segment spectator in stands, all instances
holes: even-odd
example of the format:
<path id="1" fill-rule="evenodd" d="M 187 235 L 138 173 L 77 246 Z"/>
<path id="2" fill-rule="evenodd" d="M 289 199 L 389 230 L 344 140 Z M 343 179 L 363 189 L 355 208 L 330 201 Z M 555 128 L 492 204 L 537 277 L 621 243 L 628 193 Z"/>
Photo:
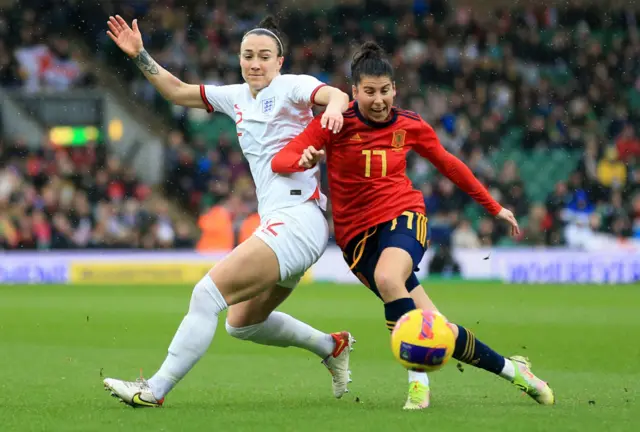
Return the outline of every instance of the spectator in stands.
<path id="1" fill-rule="evenodd" d="M 606 148 L 604 158 L 599 162 L 597 170 L 598 175 L 598 179 L 601 185 L 607 188 L 618 188 L 622 187 L 626 184 L 627 174 L 627 170 L 626 166 L 618 157 L 618 151 L 614 146 Z"/>
<path id="2" fill-rule="evenodd" d="M 22 80 L 20 76 L 18 65 L 13 54 L 6 45 L 5 40 L 0 33 L 0 87 L 14 88 L 22 85 Z"/>
<path id="3" fill-rule="evenodd" d="M 524 148 L 530 150 L 540 147 L 544 148 L 548 147 L 550 142 L 548 134 L 546 128 L 544 117 L 540 115 L 534 117 L 531 121 L 524 139 L 523 144 Z"/>
<path id="4" fill-rule="evenodd" d="M 439 205 L 440 201 L 440 197 L 434 193 L 434 189 L 432 183 L 425 182 L 421 188 L 421 192 L 423 193 L 425 206 L 429 214 L 438 214 L 440 209 Z"/>
<path id="5" fill-rule="evenodd" d="M 499 235 L 495 228 L 494 221 L 490 218 L 486 217 L 481 219 L 478 230 L 478 235 L 480 242 L 481 247 L 492 247 L 496 245 Z"/>
<path id="6" fill-rule="evenodd" d="M 571 199 L 563 210 L 561 217 L 564 222 L 571 222 L 577 220 L 585 222 L 590 214 L 594 213 L 595 208 L 593 204 L 590 200 L 587 192 L 582 189 L 576 189 L 572 195 Z"/>
<path id="7" fill-rule="evenodd" d="M 196 244 L 193 236 L 191 227 L 187 222 L 183 221 L 177 221 L 176 228 L 175 239 L 173 244 L 173 248 L 178 249 L 194 249 Z"/>
<path id="8" fill-rule="evenodd" d="M 242 201 L 238 194 L 232 193 L 224 202 L 213 206 L 200 216 L 198 223 L 201 233 L 201 237 L 197 244 L 196 248 L 200 251 L 227 251 L 233 249 L 236 243 L 235 241 L 234 220 L 235 214 L 241 211 Z"/>
<path id="9" fill-rule="evenodd" d="M 618 154 L 620 160 L 625 163 L 634 162 L 640 162 L 640 139 L 638 139 L 632 124 L 626 124 L 616 141 L 616 147 Z"/>
<path id="10" fill-rule="evenodd" d="M 505 206 L 512 210 L 515 215 L 519 218 L 525 217 L 528 213 L 529 206 L 527 198 L 525 195 L 524 186 L 519 182 L 517 182 L 512 184 L 509 190 L 505 194 Z"/>
<path id="11" fill-rule="evenodd" d="M 640 193 L 640 163 L 636 168 L 631 171 L 629 180 L 623 192 L 625 200 L 628 202 L 632 201 L 633 197 L 639 193 Z"/>
<path id="12" fill-rule="evenodd" d="M 244 220 L 241 225 L 239 232 L 238 239 L 238 243 L 241 243 L 248 239 L 260 226 L 260 217 L 258 213 L 254 212 L 247 216 Z"/>
<path id="13" fill-rule="evenodd" d="M 457 227 L 453 232 L 451 238 L 451 243 L 454 248 L 467 248 L 471 249 L 480 247 L 480 242 L 478 236 L 472 227 L 470 222 L 466 219 L 462 219 L 459 223 Z"/>
<path id="14" fill-rule="evenodd" d="M 582 174 L 591 189 L 598 184 L 598 168 L 599 152 L 598 143 L 596 137 L 591 134 L 586 141 L 585 150 L 579 162 L 577 170 Z"/>
<path id="15" fill-rule="evenodd" d="M 552 220 L 544 205 L 538 203 L 533 205 L 530 210 L 528 219 L 526 224 L 522 230 L 522 243 L 532 246 L 543 246 L 548 243 L 548 233 L 552 227 Z"/>
<path id="16" fill-rule="evenodd" d="M 627 210 L 625 206 L 621 191 L 613 191 L 610 195 L 610 199 L 604 204 L 600 206 L 599 212 L 604 219 L 604 226 L 612 228 L 616 220 L 625 219 L 627 215 Z"/>
<path id="17" fill-rule="evenodd" d="M 573 218 L 566 226 L 564 234 L 567 246 L 572 248 L 588 250 L 597 250 L 603 246 L 603 239 L 601 235 L 597 234 L 598 229 L 600 225 L 600 218 L 598 214 L 592 214 L 591 216 L 584 214 L 578 214 L 573 216 Z"/>
<path id="18" fill-rule="evenodd" d="M 468 166 L 477 177 L 485 181 L 485 184 L 489 180 L 493 180 L 495 176 L 494 168 L 493 168 L 480 147 L 474 147 L 469 156 Z"/>
<path id="19" fill-rule="evenodd" d="M 447 278 L 460 275 L 461 271 L 461 267 L 460 266 L 453 256 L 451 250 L 447 244 L 443 244 L 436 248 L 435 247 L 435 252 L 429 264 L 429 275 L 438 275 Z"/>

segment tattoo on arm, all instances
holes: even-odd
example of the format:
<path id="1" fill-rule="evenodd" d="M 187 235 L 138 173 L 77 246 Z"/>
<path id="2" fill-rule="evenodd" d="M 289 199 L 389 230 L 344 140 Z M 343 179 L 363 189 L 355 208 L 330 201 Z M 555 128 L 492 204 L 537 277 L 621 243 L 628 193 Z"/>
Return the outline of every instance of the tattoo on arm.
<path id="1" fill-rule="evenodd" d="M 146 50 L 142 50 L 139 55 L 133 58 L 134 63 L 143 71 L 153 75 L 158 74 L 159 72 L 156 62 L 152 58 Z"/>

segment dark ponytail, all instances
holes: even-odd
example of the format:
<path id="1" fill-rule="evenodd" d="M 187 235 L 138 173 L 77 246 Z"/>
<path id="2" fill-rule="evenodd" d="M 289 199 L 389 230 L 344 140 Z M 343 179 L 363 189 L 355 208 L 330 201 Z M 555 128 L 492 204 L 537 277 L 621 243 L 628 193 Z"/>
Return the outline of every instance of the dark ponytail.
<path id="1" fill-rule="evenodd" d="M 360 48 L 359 51 L 354 54 L 351 65 L 351 75 L 353 83 L 357 86 L 363 76 L 374 76 L 372 77 L 388 76 L 393 82 L 394 74 L 394 70 L 383 49 L 377 43 L 369 41 L 364 43 Z"/>
<path id="2" fill-rule="evenodd" d="M 278 32 L 280 31 L 276 19 L 271 15 L 267 15 L 262 19 L 258 25 L 258 28 L 263 28 L 271 31 Z"/>
<path id="3" fill-rule="evenodd" d="M 278 56 L 280 57 L 284 55 L 284 44 L 282 35 L 274 16 L 268 15 L 261 20 L 257 27 L 247 32 L 244 36 L 245 38 L 249 35 L 264 35 L 269 37 L 273 39 L 276 44 L 278 52 Z"/>

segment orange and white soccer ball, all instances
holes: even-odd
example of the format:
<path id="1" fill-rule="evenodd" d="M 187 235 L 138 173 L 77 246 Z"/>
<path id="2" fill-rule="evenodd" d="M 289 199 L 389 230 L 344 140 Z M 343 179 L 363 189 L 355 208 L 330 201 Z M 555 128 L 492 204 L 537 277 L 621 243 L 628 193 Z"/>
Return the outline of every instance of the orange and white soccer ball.
<path id="1" fill-rule="evenodd" d="M 444 366 L 451 358 L 455 347 L 455 336 L 446 318 L 438 312 L 417 309 L 404 314 L 397 322 L 391 334 L 391 344 L 394 357 L 407 369 L 428 372 L 437 370 Z"/>

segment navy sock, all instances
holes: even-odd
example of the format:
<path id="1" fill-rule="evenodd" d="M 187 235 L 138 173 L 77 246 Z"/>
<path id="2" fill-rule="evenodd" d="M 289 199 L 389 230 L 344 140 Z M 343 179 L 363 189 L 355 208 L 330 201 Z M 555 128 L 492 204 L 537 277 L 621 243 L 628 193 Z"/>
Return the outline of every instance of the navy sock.
<path id="1" fill-rule="evenodd" d="M 388 329 L 392 331 L 397 321 L 406 313 L 412 310 L 416 309 L 413 299 L 409 297 L 410 298 L 401 298 L 384 304 L 386 322 Z"/>
<path id="2" fill-rule="evenodd" d="M 455 349 L 453 355 L 454 358 L 460 361 L 494 373 L 498 374 L 503 370 L 505 362 L 505 358 L 483 343 L 475 338 L 475 336 L 472 332 L 457 324 L 458 330 L 458 336 L 456 340 Z"/>

